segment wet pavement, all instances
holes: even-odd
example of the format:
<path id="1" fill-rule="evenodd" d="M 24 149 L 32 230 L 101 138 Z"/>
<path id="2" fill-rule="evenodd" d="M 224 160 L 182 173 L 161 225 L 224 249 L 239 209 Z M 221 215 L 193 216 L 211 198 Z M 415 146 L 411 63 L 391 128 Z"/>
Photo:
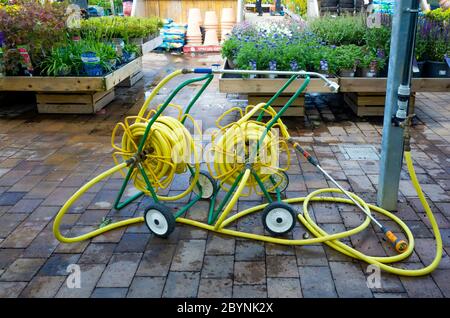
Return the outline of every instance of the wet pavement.
<path id="1" fill-rule="evenodd" d="M 115 100 L 96 115 L 40 115 L 27 105 L 2 104 L 0 108 L 0 297 L 450 297 L 450 94 L 418 93 L 416 104 L 417 121 L 413 129 L 413 156 L 419 179 L 435 213 L 444 241 L 444 256 L 437 270 L 425 277 L 408 278 L 382 273 L 380 288 L 368 288 L 367 283 L 367 264 L 353 260 L 323 245 L 288 247 L 212 234 L 202 230 L 179 224 L 168 240 L 153 237 L 143 224 L 120 229 L 84 242 L 69 244 L 60 244 L 52 234 L 52 219 L 67 199 L 85 182 L 112 166 L 110 135 L 116 123 L 131 115 L 136 115 L 144 100 L 145 92 L 154 87 L 163 76 L 178 68 L 209 65 L 220 60 L 218 55 L 188 57 L 149 53 L 144 59 L 144 79 L 131 88 L 117 88 Z M 340 96 L 318 96 L 307 97 L 305 118 L 285 118 L 291 134 L 318 158 L 322 166 L 346 187 L 371 203 L 376 201 L 382 122 L 380 118 L 359 119 L 346 107 Z M 95 186 L 73 206 L 62 222 L 62 232 L 70 237 L 97 228 L 103 217 L 119 220 L 142 214 L 149 200 L 143 197 L 119 212 L 111 207 L 122 181 L 118 174 Z M 398 216 L 410 227 L 416 238 L 415 252 L 401 267 L 416 268 L 428 264 L 434 257 L 434 236 L 404 167 L 400 187 Z M 322 203 L 313 205 L 312 212 L 319 225 L 329 232 L 353 228 L 364 219 L 353 207 Z M 192 112 L 193 117 L 202 120 L 203 130 L 214 127 L 216 118 L 236 103 L 229 101 L 240 97 L 220 94 L 216 78 L 200 99 Z M 289 172 L 290 181 L 286 197 L 302 196 L 314 190 L 332 185 L 301 158 L 300 163 L 292 162 Z M 367 254 L 380 256 L 393 255 L 392 247 L 383 240 L 378 228 L 370 227 L 363 232 L 343 241 Z M 237 228 L 258 233 L 264 232 L 259 214 L 237 221 Z M 208 203 L 202 200 L 187 213 L 190 218 L 202 220 L 207 216 Z M 81 268 L 81 288 L 72 288 L 68 276 L 73 263 Z M 262 198 L 254 195 L 239 200 L 237 211 L 262 203 Z M 168 192 L 174 194 L 184 190 L 189 180 L 182 175 L 177 177 Z M 199 85 L 181 92 L 173 102 L 185 105 Z M 306 230 L 297 223 L 291 237 L 300 238 Z M 175 85 L 171 85 L 157 97 L 157 102 L 163 102 Z M 184 203 L 170 203 L 172 209 L 177 209 Z M 351 150 L 357 145 L 371 151 Z M 366 152 L 372 156 L 364 158 Z"/>

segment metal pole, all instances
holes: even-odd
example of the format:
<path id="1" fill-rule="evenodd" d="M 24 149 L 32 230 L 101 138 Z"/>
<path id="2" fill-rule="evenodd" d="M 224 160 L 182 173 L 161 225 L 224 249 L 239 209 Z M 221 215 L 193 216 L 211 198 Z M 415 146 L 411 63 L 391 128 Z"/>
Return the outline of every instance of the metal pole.
<path id="1" fill-rule="evenodd" d="M 396 2 L 395 11 L 392 26 L 392 31 L 388 78 L 387 83 L 383 130 L 382 148 L 380 166 L 380 174 L 378 186 L 378 205 L 387 210 L 397 210 L 397 205 L 400 176 L 403 158 L 403 129 L 400 124 L 406 119 L 409 104 L 412 62 L 419 4 L 419 0 L 401 0 Z"/>
<path id="2" fill-rule="evenodd" d="M 244 19 L 244 1 L 242 0 L 238 0 L 237 3 L 237 7 L 236 22 L 239 23 L 243 21 Z"/>

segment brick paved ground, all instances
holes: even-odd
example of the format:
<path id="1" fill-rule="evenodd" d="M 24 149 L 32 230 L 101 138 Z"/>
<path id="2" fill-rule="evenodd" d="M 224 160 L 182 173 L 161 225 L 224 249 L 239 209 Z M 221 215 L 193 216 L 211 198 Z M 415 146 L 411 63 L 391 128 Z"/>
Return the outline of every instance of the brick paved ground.
<path id="1" fill-rule="evenodd" d="M 430 277 L 410 278 L 382 274 L 382 289 L 369 289 L 366 284 L 365 265 L 335 252 L 326 246 L 285 247 L 216 235 L 188 227 L 179 225 L 168 240 L 153 238 L 143 225 L 124 228 L 85 242 L 70 245 L 57 243 L 51 232 L 52 219 L 62 205 L 75 190 L 92 177 L 112 166 L 110 136 L 113 126 L 127 115 L 135 115 L 143 100 L 144 92 L 167 72 L 185 65 L 209 65 L 220 58 L 215 56 L 192 59 L 152 54 L 145 59 L 145 79 L 131 89 L 119 89 L 116 100 L 96 116 L 37 115 L 32 112 L 13 117 L 17 109 L 9 107 L 9 118 L 0 117 L 0 297 L 450 297 L 450 112 L 450 94 L 420 94 L 417 99 L 418 122 L 414 129 L 413 150 L 417 171 L 425 192 L 431 200 L 444 240 L 444 257 L 438 269 Z M 375 202 L 379 161 L 347 161 L 337 145 L 346 143 L 374 145 L 379 150 L 381 119 L 357 119 L 344 107 L 341 100 L 332 97 L 326 105 L 321 98 L 316 97 L 308 103 L 306 119 L 286 119 L 290 131 L 320 158 L 321 163 L 345 186 L 371 202 Z M 111 203 L 120 185 L 119 177 L 115 176 L 91 189 L 71 210 L 64 220 L 62 228 L 68 236 L 83 233 L 97 226 L 104 215 L 117 220 L 140 214 L 148 201 L 142 200 L 121 211 L 111 209 Z M 427 263 L 435 256 L 433 236 L 420 204 L 408 180 L 407 173 L 403 171 L 398 215 L 410 226 L 416 236 L 416 250 L 404 266 L 415 269 Z M 340 231 L 357 225 L 363 218 L 352 207 L 318 204 L 313 207 L 315 216 L 320 225 L 328 231 Z M 194 118 L 203 119 L 203 129 L 213 126 L 215 118 L 231 105 L 226 96 L 218 92 L 218 83 L 216 79 L 193 112 Z M 327 185 L 325 179 L 302 161 L 302 165 L 293 164 L 290 173 L 291 182 L 286 196 L 298 196 Z M 387 255 L 393 252 L 374 227 L 345 242 L 375 255 Z M 71 289 L 66 285 L 67 265 L 80 264 L 82 272 L 81 289 Z M 238 222 L 237 229 L 250 229 L 257 233 L 263 231 L 260 218 L 256 215 Z M 191 218 L 204 219 L 207 203 L 201 202 L 191 209 Z M 253 196 L 239 201 L 237 209 L 241 210 L 261 202 L 261 198 Z M 170 189 L 171 193 L 184 189 L 187 179 L 180 176 Z M 177 101 L 183 103 L 192 93 L 193 88 L 179 95 Z M 305 230 L 297 224 L 293 236 L 301 237 Z M 163 90 L 161 101 L 169 90 Z M 1 111 L 11 105 L 2 105 Z"/>

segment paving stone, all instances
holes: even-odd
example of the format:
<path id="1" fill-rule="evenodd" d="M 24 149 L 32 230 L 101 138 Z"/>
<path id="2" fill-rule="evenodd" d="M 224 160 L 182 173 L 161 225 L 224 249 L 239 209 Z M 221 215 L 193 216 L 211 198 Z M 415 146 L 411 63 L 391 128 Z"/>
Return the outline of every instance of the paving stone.
<path id="1" fill-rule="evenodd" d="M 37 276 L 66 276 L 69 274 L 67 271 L 68 266 L 72 264 L 76 264 L 81 255 L 78 254 L 53 254 L 46 262 L 42 267 Z"/>
<path id="2" fill-rule="evenodd" d="M 245 241 L 241 241 L 236 241 L 235 261 L 251 261 L 262 260 L 265 258 L 265 254 L 264 243 L 260 242 L 247 240 Z"/>
<path id="3" fill-rule="evenodd" d="M 116 244 L 108 243 L 91 243 L 86 249 L 82 255 L 79 261 L 80 264 L 104 264 L 108 263 L 111 257 L 116 246 Z"/>
<path id="4" fill-rule="evenodd" d="M 1 281 L 30 281 L 44 263 L 46 259 L 38 258 L 19 258 L 12 263 L 6 271 L 0 278 Z"/>
<path id="5" fill-rule="evenodd" d="M 46 258 L 50 257 L 50 256 L 58 245 L 59 241 L 55 237 L 52 230 L 52 226 L 50 223 L 42 232 L 38 234 L 38 235 L 24 251 L 23 256 L 33 258 L 39 257 Z"/>
<path id="6" fill-rule="evenodd" d="M 77 225 L 85 225 L 83 226 L 89 225 L 98 226 L 102 223 L 102 219 L 106 217 L 109 211 L 110 210 L 86 210 L 80 217 L 78 221 L 77 220 Z"/>
<path id="7" fill-rule="evenodd" d="M 69 286 L 74 286 L 69 284 L 68 280 L 72 279 L 69 275 L 65 283 L 61 287 L 56 295 L 57 298 L 89 298 L 91 295 L 99 279 L 105 268 L 105 264 L 80 264 L 80 288 L 69 288 Z M 70 283 L 75 283 L 71 280 Z"/>
<path id="8" fill-rule="evenodd" d="M 210 256 L 208 255 L 204 257 L 204 263 L 202 268 L 201 277 L 204 278 L 233 278 L 234 256 Z"/>
<path id="9" fill-rule="evenodd" d="M 299 273 L 301 284 L 302 289 L 302 293 L 305 298 L 324 298 L 337 297 L 334 282 L 329 267 L 319 266 L 312 266 L 314 267 L 306 266 L 300 266 L 299 269 Z"/>
<path id="10" fill-rule="evenodd" d="M 1 243 L 0 247 L 5 248 L 27 248 L 30 244 L 36 237 L 42 229 L 46 226 L 47 222 L 34 222 L 33 224 L 29 224 L 22 226 L 22 225 L 18 227 Z"/>
<path id="11" fill-rule="evenodd" d="M 95 237 L 92 241 L 94 243 L 118 243 L 126 230 L 123 228 L 117 228 L 119 229 L 112 230 Z"/>
<path id="12" fill-rule="evenodd" d="M 433 279 L 439 288 L 442 293 L 443 293 L 444 297 L 449 298 L 450 296 L 450 270 L 448 269 L 438 269 L 434 271 L 431 273 Z"/>
<path id="13" fill-rule="evenodd" d="M 206 244 L 204 240 L 191 240 L 187 241 L 179 241 L 171 266 L 171 271 L 200 271 L 202 267 L 203 262 L 203 258 Z"/>
<path id="14" fill-rule="evenodd" d="M 232 279 L 228 279 L 206 278 L 201 278 L 200 282 L 198 294 L 198 298 L 232 298 L 232 291 L 233 283 Z"/>
<path id="15" fill-rule="evenodd" d="M 125 298 L 127 294 L 128 290 L 128 288 L 95 288 L 91 296 L 91 298 Z"/>
<path id="16" fill-rule="evenodd" d="M 266 285 L 234 285 L 233 288 L 233 298 L 266 298 L 267 296 L 267 289 Z"/>
<path id="17" fill-rule="evenodd" d="M 287 278 L 292 277 L 298 277 L 298 272 L 296 258 L 295 256 L 266 256 L 267 274 L 268 277 L 283 277 Z"/>
<path id="18" fill-rule="evenodd" d="M 150 237 L 150 234 L 129 233 L 125 233 L 122 237 L 121 241 L 120 241 L 115 250 L 115 253 L 126 252 L 144 252 L 147 244 Z"/>
<path id="19" fill-rule="evenodd" d="M 60 208 L 59 206 L 40 206 L 34 210 L 30 215 L 27 220 L 30 222 L 48 222 L 54 218 L 58 212 L 59 212 Z M 71 216 L 67 215 L 63 218 L 63 219 L 61 223 L 61 229 L 63 226 L 69 218 Z"/>
<path id="20" fill-rule="evenodd" d="M 27 215 L 25 214 L 14 214 L 6 213 L 2 215 L 0 215 L 0 224 L 2 225 L 0 228 L 0 237 L 6 238 L 24 219 L 25 219 Z"/>
<path id="21" fill-rule="evenodd" d="M 296 246 L 295 249 L 297 260 L 297 264 L 300 266 L 327 266 L 328 262 L 326 256 L 323 246 L 319 245 L 305 245 L 303 246 Z"/>
<path id="22" fill-rule="evenodd" d="M 98 283 L 97 282 L 97 287 L 129 287 L 133 278 L 135 274 L 139 263 L 141 259 L 142 255 L 141 253 L 123 253 L 121 254 L 114 254 L 102 275 Z"/>
<path id="23" fill-rule="evenodd" d="M 302 293 L 300 285 L 300 280 L 297 278 L 273 278 L 269 277 L 267 280 L 267 290 L 269 298 L 302 298 Z"/>
<path id="24" fill-rule="evenodd" d="M 408 298 L 408 295 L 405 293 L 386 293 L 382 292 L 384 293 L 373 293 L 374 297 L 377 298 Z"/>
<path id="25" fill-rule="evenodd" d="M 18 258 L 22 255 L 23 251 L 22 249 L 7 249 L 1 248 L 0 251 L 0 268 L 1 270 L 5 270 Z"/>
<path id="26" fill-rule="evenodd" d="M 414 298 L 443 298 L 442 292 L 441 292 L 436 284 L 430 276 L 412 277 L 401 276 L 400 279 L 409 297 Z"/>
<path id="27" fill-rule="evenodd" d="M 278 244 L 266 243 L 265 247 L 267 256 L 268 255 L 295 255 L 295 251 L 293 246 L 282 245 Z"/>
<path id="28" fill-rule="evenodd" d="M 136 275 L 139 276 L 165 276 L 168 274 L 172 260 L 175 250 L 175 245 L 167 244 L 151 244 L 148 249 L 144 254 L 138 268 Z"/>
<path id="29" fill-rule="evenodd" d="M 366 278 L 363 273 L 360 267 L 356 264 L 348 262 L 330 262 L 330 267 L 334 280 L 337 292 L 339 297 L 350 298 L 371 298 L 372 294 L 366 283 Z"/>
<path id="30" fill-rule="evenodd" d="M 129 298 L 161 298 L 166 279 L 165 277 L 135 277 L 129 289 L 127 296 Z"/>
<path id="31" fill-rule="evenodd" d="M 314 203 L 313 205 L 314 213 L 317 222 L 322 223 L 340 223 L 343 221 L 342 220 L 336 205 L 332 204 L 324 203 Z"/>
<path id="32" fill-rule="evenodd" d="M 20 297 L 25 298 L 50 298 L 54 297 L 63 283 L 65 278 L 61 276 L 35 276 L 33 279 L 23 291 L 20 295 Z"/>
<path id="33" fill-rule="evenodd" d="M 26 282 L 0 282 L 0 298 L 17 298 L 27 284 Z"/>
<path id="34" fill-rule="evenodd" d="M 42 203 L 43 206 L 61 206 L 79 189 L 76 187 L 57 187 Z"/>
<path id="35" fill-rule="evenodd" d="M 173 272 L 171 271 L 167 277 L 167 280 L 164 289 L 162 297 L 167 298 L 196 298 L 200 280 L 200 273 L 196 272 Z"/>
<path id="36" fill-rule="evenodd" d="M 213 233 L 211 233 L 208 238 L 208 239 L 206 243 L 206 252 L 204 252 L 208 255 L 230 255 L 234 254 L 235 250 L 235 246 L 236 242 L 235 239 L 228 236 L 224 236 Z"/>
<path id="37" fill-rule="evenodd" d="M 42 202 L 44 200 L 40 199 L 23 199 L 19 201 L 12 207 L 12 208 L 7 211 L 10 213 L 30 213 L 34 211 Z"/>
<path id="38" fill-rule="evenodd" d="M 13 206 L 17 203 L 25 196 L 26 192 L 5 192 L 1 194 L 0 195 L 0 206 Z"/>
<path id="39" fill-rule="evenodd" d="M 265 263 L 260 261 L 237 262 L 236 260 L 234 267 L 234 284 L 266 284 L 266 278 Z"/>

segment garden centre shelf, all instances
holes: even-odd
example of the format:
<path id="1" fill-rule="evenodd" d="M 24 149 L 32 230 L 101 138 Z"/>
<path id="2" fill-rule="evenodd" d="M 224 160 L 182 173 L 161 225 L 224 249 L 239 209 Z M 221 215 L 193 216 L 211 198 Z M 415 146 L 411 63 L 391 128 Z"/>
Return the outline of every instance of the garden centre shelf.
<path id="1" fill-rule="evenodd" d="M 0 77 L 0 91 L 25 91 L 37 93 L 38 111 L 48 113 L 94 113 L 106 105 L 114 99 L 114 87 L 127 80 L 132 82 L 134 77 L 142 71 L 142 58 L 139 57 L 116 70 L 104 76 L 96 77 L 89 77 L 85 76 L 75 77 L 50 77 L 36 76 L 32 77 L 20 76 L 14 76 Z"/>

